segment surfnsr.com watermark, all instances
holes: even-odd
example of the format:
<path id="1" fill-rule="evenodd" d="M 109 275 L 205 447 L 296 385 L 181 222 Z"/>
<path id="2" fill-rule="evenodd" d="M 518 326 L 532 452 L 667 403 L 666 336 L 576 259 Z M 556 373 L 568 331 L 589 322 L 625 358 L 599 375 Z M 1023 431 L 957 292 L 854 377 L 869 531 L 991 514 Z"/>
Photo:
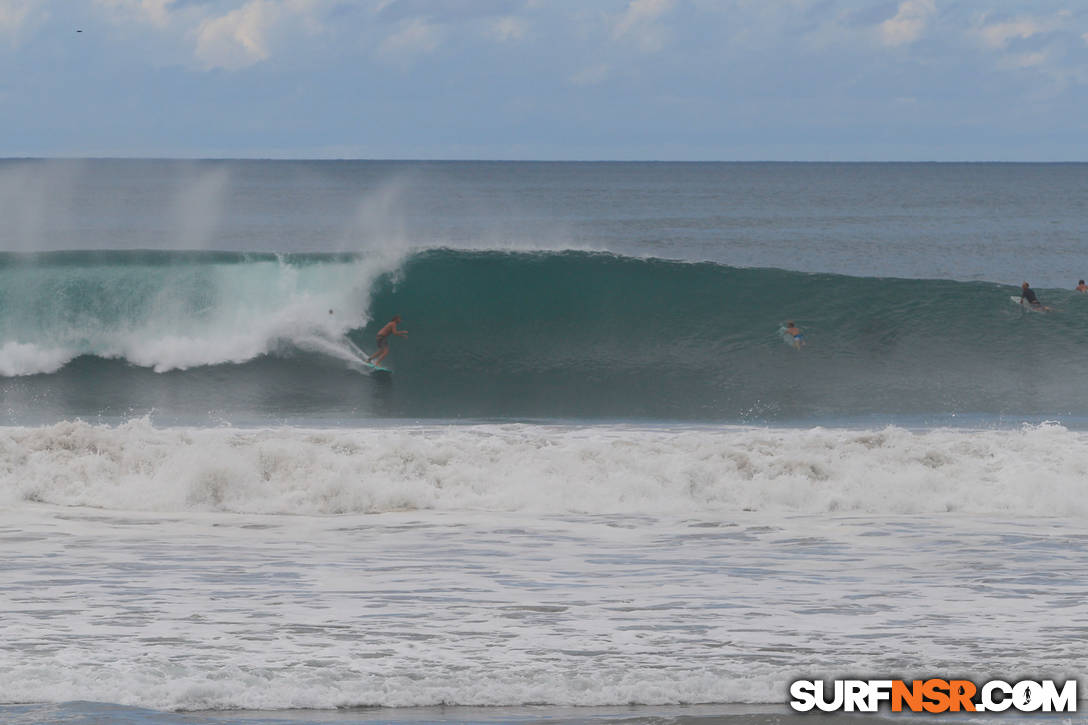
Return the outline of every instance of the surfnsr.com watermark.
<path id="1" fill-rule="evenodd" d="M 995 679 L 978 685 L 968 680 L 931 678 L 924 680 L 835 680 L 829 683 L 819 680 L 796 680 L 790 686 L 790 707 L 797 712 L 813 711 L 876 712 L 885 704 L 894 712 L 907 711 L 933 713 L 956 712 L 1002 712 L 1011 709 L 1022 712 L 1077 712 L 1077 680 L 1069 680 L 1059 684 L 1052 680 L 1025 680 L 1011 683 Z"/>

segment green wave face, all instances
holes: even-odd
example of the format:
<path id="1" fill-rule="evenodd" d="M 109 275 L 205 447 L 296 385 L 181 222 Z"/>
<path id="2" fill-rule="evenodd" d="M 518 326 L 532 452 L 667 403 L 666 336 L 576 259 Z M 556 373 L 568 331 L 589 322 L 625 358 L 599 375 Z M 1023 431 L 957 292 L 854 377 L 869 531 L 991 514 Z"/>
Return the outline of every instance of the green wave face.
<path id="1" fill-rule="evenodd" d="M 399 312 L 413 335 L 396 349 L 398 371 L 456 406 L 490 415 L 601 416 L 728 420 L 781 420 L 880 414 L 1040 414 L 1088 411 L 1088 399 L 1079 386 L 1088 350 L 1088 300 L 1070 292 L 1040 292 L 1045 300 L 1062 309 L 1052 314 L 1029 313 L 1009 303 L 1015 289 L 992 284 L 921 280 L 869 279 L 578 253 L 518 254 L 434 251 L 411 258 L 396 278 L 378 283 L 370 311 L 379 320 Z M 806 346 L 799 352 L 783 342 L 779 329 L 789 319 L 804 330 Z"/>
<path id="2" fill-rule="evenodd" d="M 858 278 L 576 252 L 469 252 L 438 249 L 387 261 L 354 256 L 128 252 L 0 256 L 0 369 L 5 397 L 37 395 L 65 414 L 89 410 L 185 408 L 267 416 L 382 417 L 780 422 L 875 416 L 1088 416 L 1088 395 L 1079 383 L 1088 362 L 1088 298 L 1069 291 L 1039 290 L 1052 313 L 1027 312 L 1009 301 L 1016 287 L 951 281 Z M 392 380 L 378 381 L 359 372 L 352 345 L 373 352 L 375 332 L 396 313 L 409 335 L 391 342 Z M 791 319 L 804 330 L 806 346 L 798 351 L 784 342 L 779 327 Z"/>

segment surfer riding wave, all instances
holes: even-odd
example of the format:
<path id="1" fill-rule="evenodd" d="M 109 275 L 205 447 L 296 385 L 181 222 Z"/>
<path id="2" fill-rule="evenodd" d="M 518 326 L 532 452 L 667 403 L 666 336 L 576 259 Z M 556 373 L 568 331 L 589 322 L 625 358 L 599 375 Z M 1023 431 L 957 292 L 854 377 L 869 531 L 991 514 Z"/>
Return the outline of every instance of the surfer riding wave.
<path id="1" fill-rule="evenodd" d="M 398 330 L 397 326 L 401 319 L 399 315 L 395 315 L 392 320 L 382 327 L 377 334 L 376 340 L 377 344 L 377 351 L 372 355 L 367 357 L 367 362 L 377 365 L 389 354 L 389 338 L 394 335 L 399 336 L 407 336 L 407 331 L 403 330 Z"/>

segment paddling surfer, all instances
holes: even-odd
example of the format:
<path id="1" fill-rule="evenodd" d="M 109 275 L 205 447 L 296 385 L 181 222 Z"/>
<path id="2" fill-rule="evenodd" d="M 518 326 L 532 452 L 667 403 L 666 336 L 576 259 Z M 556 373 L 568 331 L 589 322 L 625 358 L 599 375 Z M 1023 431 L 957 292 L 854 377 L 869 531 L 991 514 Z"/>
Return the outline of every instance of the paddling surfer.
<path id="1" fill-rule="evenodd" d="M 797 327 L 793 321 L 787 321 L 785 325 L 785 332 L 791 336 L 793 340 L 793 346 L 798 349 L 805 345 L 805 340 L 804 335 L 801 329 Z"/>

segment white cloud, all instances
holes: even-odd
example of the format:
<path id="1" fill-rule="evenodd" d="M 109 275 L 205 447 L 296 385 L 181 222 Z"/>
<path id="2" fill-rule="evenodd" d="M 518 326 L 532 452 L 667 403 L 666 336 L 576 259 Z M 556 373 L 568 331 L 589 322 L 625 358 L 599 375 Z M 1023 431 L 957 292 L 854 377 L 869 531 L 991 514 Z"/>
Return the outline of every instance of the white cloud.
<path id="1" fill-rule="evenodd" d="M 491 26 L 492 35 L 502 42 L 508 42 L 518 40 L 524 37 L 528 29 L 528 24 L 525 20 L 512 16 L 508 16 L 494 20 Z"/>
<path id="2" fill-rule="evenodd" d="M 930 19 L 936 12 L 935 0 L 903 0 L 899 5 L 896 15 L 880 24 L 878 29 L 885 45 L 898 46 L 913 43 L 918 39 L 926 28 Z"/>
<path id="3" fill-rule="evenodd" d="M 983 25 L 976 32 L 986 46 L 996 49 L 1005 48 L 1011 40 L 1029 38 L 1037 34 L 1050 31 L 1057 27 L 1054 20 L 1023 17 L 1005 21 Z"/>
<path id="4" fill-rule="evenodd" d="M 1083 77 L 1084 73 L 1080 68 L 1072 65 L 1062 66 L 1062 53 L 1055 51 L 1053 44 L 1045 39 L 1017 46 L 1014 41 L 1021 41 L 1045 34 L 1068 30 L 1073 18 L 1069 11 L 1064 10 L 1050 16 L 1020 16 L 989 23 L 984 15 L 969 32 L 986 48 L 1000 54 L 996 67 L 1006 70 L 1036 69 L 1050 77 L 1058 87 L 1064 88 L 1069 81 Z"/>
<path id="5" fill-rule="evenodd" d="M 320 21 L 321 13 L 335 0 L 245 0 L 243 4 L 215 2 L 185 3 L 178 0 L 95 0 L 95 4 L 108 12 L 110 20 L 117 24 L 141 23 L 151 25 L 173 39 L 186 39 L 194 43 L 190 50 L 201 68 L 207 69 L 218 68 L 233 70 L 247 67 L 269 58 L 277 41 L 300 31 L 314 34 L 324 29 Z M 224 3 L 235 8 L 224 13 L 222 7 Z"/>
<path id="6" fill-rule="evenodd" d="M 626 10 L 615 23 L 612 34 L 613 39 L 632 37 L 645 52 L 658 52 L 664 45 L 664 32 L 657 23 L 658 19 L 672 9 L 675 0 L 631 0 Z"/>
<path id="7" fill-rule="evenodd" d="M 324 29 L 318 17 L 328 0 L 250 0 L 245 5 L 225 15 L 203 20 L 197 29 L 196 56 L 205 68 L 241 69 L 268 59 L 271 55 L 273 43 L 300 29 L 308 34 L 316 34 Z"/>
<path id="8" fill-rule="evenodd" d="M 440 35 L 438 29 L 424 20 L 417 18 L 406 23 L 395 33 L 387 37 L 380 45 L 377 53 L 386 60 L 403 65 L 407 65 L 417 56 L 434 52 L 440 44 Z"/>
<path id="9" fill-rule="evenodd" d="M 0 0 L 0 33 L 12 37 L 16 36 L 27 20 L 33 7 L 32 0 Z"/>
<path id="10" fill-rule="evenodd" d="M 245 5 L 223 16 L 203 21 L 197 31 L 196 56 L 208 69 L 217 67 L 233 70 L 246 67 L 267 59 L 269 55 L 269 33 L 282 12 L 282 7 L 265 0 L 252 0 Z"/>

